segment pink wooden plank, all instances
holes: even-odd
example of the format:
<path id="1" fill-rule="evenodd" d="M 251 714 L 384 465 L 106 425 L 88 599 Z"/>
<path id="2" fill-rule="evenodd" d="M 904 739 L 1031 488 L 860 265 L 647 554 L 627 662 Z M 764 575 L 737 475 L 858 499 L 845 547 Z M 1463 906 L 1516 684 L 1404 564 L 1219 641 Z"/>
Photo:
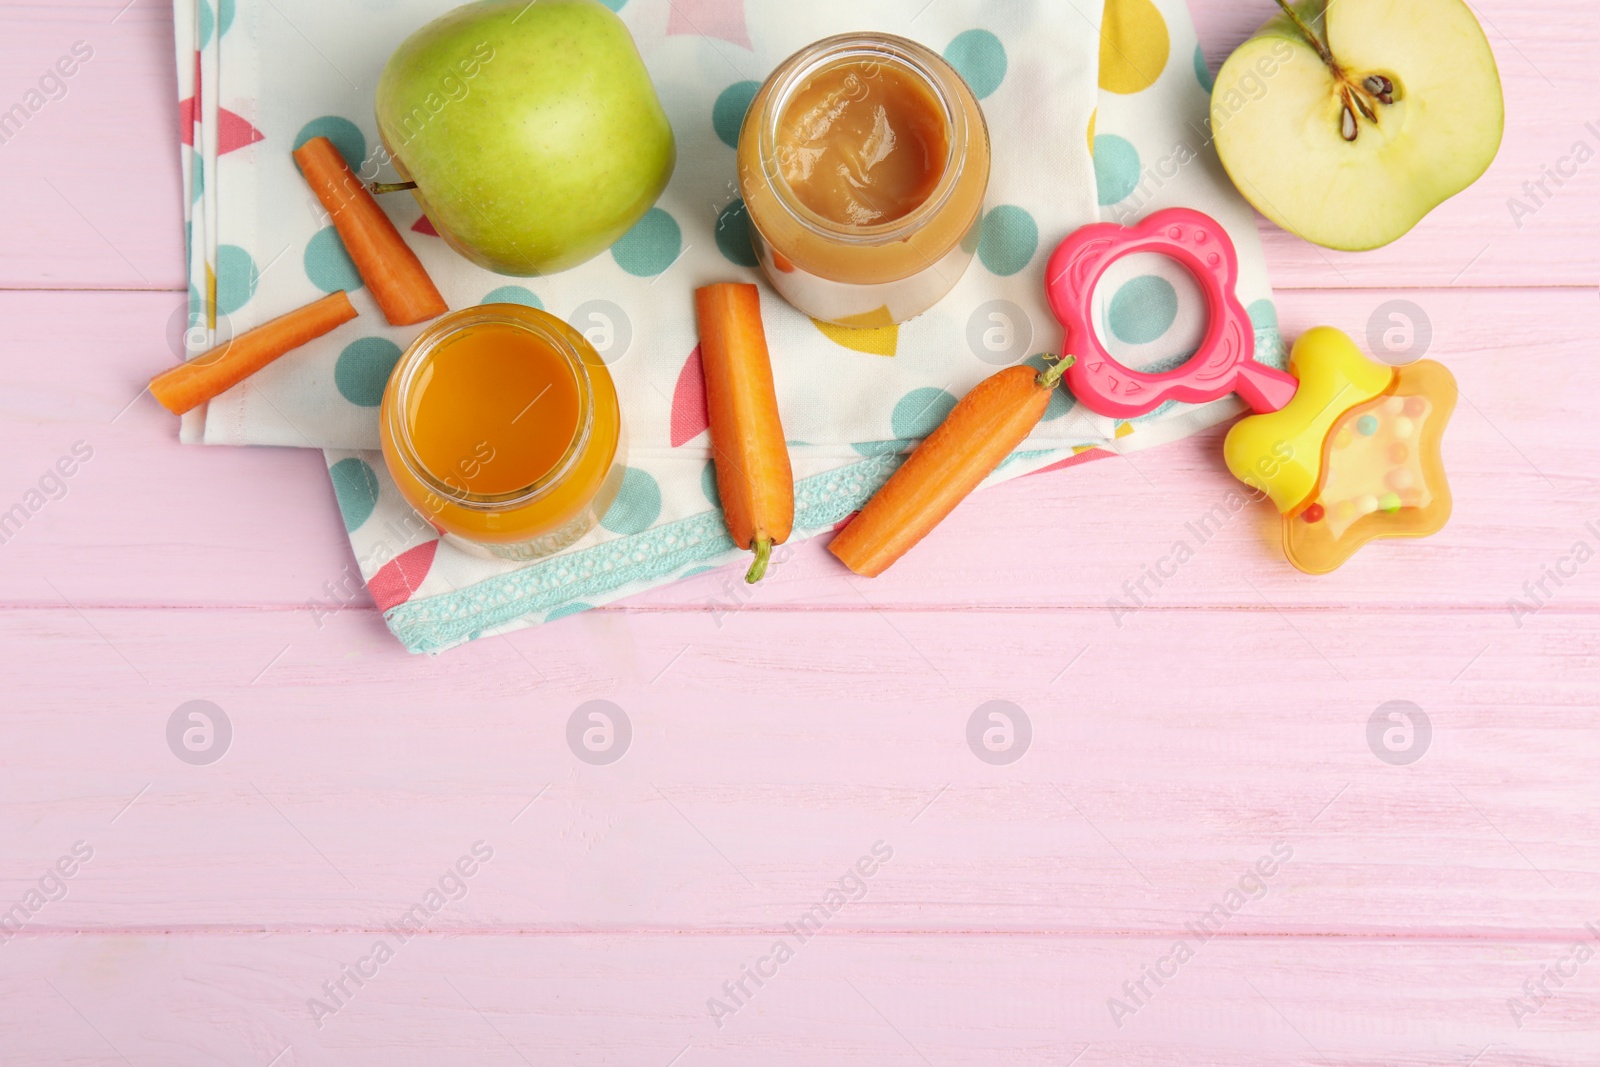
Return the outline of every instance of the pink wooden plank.
<path id="1" fill-rule="evenodd" d="M 96 459 L 0 553 L 0 644 L 9 670 L 0 795 L 0 900 L 17 902 L 74 840 L 93 840 L 97 856 L 6 950 L 0 985 L 0 1059 L 9 1064 L 557 1062 L 1071 1062 L 1175 1064 L 1587 1064 L 1598 1029 L 1586 971 L 1521 1020 L 1510 1007 L 1596 921 L 1596 804 L 1584 761 L 1595 740 L 1596 587 L 1587 570 L 1519 629 L 1503 604 L 1578 537 L 1593 514 L 1593 293 L 1406 293 L 1427 309 L 1470 401 L 1450 441 L 1460 511 L 1442 540 L 1364 556 L 1334 580 L 1310 583 L 1279 570 L 1261 527 L 1232 524 L 1154 605 L 1117 625 L 1103 602 L 1224 490 L 1210 441 L 1186 444 L 1124 464 L 994 489 L 886 582 L 852 586 L 811 547 L 742 613 L 705 609 L 721 578 L 432 661 L 402 657 L 369 611 L 288 612 L 340 576 L 349 554 L 314 454 L 180 450 L 148 400 L 117 416 L 167 350 L 161 335 L 178 295 L 0 298 L 0 347 L 22 356 L 0 369 L 2 504 L 18 498 L 74 440 L 93 441 Z M 19 95 L 64 41 L 93 39 L 96 61 L 0 155 L 0 191 L 27 206 L 0 239 L 0 286 L 181 287 L 165 4 L 77 1 L 6 7 L 0 49 Z M 1496 170 L 1403 243 L 1356 260 L 1324 254 L 1267 229 L 1279 286 L 1592 285 L 1596 261 L 1591 170 L 1517 232 L 1504 202 L 1579 137 L 1593 93 L 1594 10 L 1502 0 L 1487 5 L 1514 123 Z M 306 1004 L 477 839 L 495 840 L 496 860 L 430 926 L 469 937 L 418 939 L 319 1031 Z M 705 1003 L 890 826 L 897 857 L 750 1005 L 717 1029 Z M 1297 850 L 1275 881 L 1119 1030 L 1106 1006 L 1280 836 Z M 227 757 L 209 768 L 179 763 L 163 737 L 173 707 L 198 696 L 226 706 L 238 731 Z M 579 763 L 562 730 L 576 704 L 602 696 L 628 708 L 635 747 L 610 768 Z M 1425 706 L 1437 730 L 1427 756 L 1409 768 L 1382 764 L 1365 745 L 1367 717 L 1390 698 Z M 967 716 L 991 698 L 1026 707 L 1037 738 L 1017 765 L 984 765 L 965 746 Z M 1360 331 L 1386 292 L 1284 294 L 1286 326 L 1330 320 Z M 1271 7 L 1196 3 L 1212 66 Z M 994 548 L 1011 539 L 1058 549 L 1031 557 Z M 1506 379 L 1511 346 L 1540 373 Z M 106 159 L 125 184 L 104 197 Z"/>
<path id="2" fill-rule="evenodd" d="M 439 924 L 457 929 L 772 929 L 808 903 L 818 883 L 881 837 L 897 850 L 892 877 L 850 913 L 852 929 L 1179 932 L 1277 841 L 1294 851 L 1269 897 L 1236 919 L 1239 931 L 1552 935 L 1586 919 L 1600 890 L 1600 815 L 1588 755 L 1596 744 L 1600 618 L 1585 613 L 1509 635 L 1499 617 L 1468 613 L 1208 611 L 1152 613 L 1120 631 L 1100 611 L 824 612 L 604 615 L 473 645 L 436 660 L 399 655 L 369 613 L 343 612 L 318 629 L 291 612 L 61 609 L 0 612 L 0 643 L 10 661 L 0 815 L 7 864 L 0 900 L 20 898 L 28 878 L 81 837 L 98 857 L 38 922 L 55 929 L 347 926 L 380 922 L 428 872 L 480 836 L 500 850 L 496 879 Z M 175 708 L 197 698 L 223 707 L 234 733 L 222 761 L 199 768 L 176 759 L 164 733 Z M 595 698 L 614 702 L 633 725 L 631 746 L 609 767 L 583 763 L 565 738 L 571 716 Z M 993 700 L 1014 702 L 1032 725 L 1031 746 L 1010 766 L 981 761 L 966 739 L 973 713 Z M 1420 761 L 1392 766 L 1368 747 L 1368 720 L 1389 700 L 1414 701 L 1433 724 Z"/>
<path id="3" fill-rule="evenodd" d="M 362 1065 L 682 1064 L 1043 1065 L 1189 1067 L 1463 1067 L 1588 1067 L 1599 1018 L 1587 964 L 1519 1027 L 1506 1004 L 1566 953 L 1569 942 L 1373 942 L 1343 938 L 1190 941 L 1193 954 L 1160 986 L 1143 978 L 1152 995 L 1117 1027 L 1107 1004 L 1173 950 L 1169 939 L 814 937 L 775 966 L 772 937 L 415 937 L 404 943 L 380 929 L 332 936 L 283 935 L 161 939 L 115 936 L 17 941 L 5 947 L 10 963 L 0 975 L 0 1053 L 10 1067 L 131 1062 L 173 1066 Z M 706 1004 L 766 957 L 770 976 L 717 1025 Z M 317 1026 L 309 1001 L 333 1004 L 322 988 L 362 961 L 369 975 Z M 381 966 L 371 953 L 384 937 L 396 948 Z"/>
<path id="4" fill-rule="evenodd" d="M 0 244 L 0 286 L 83 288 L 183 287 L 170 11 L 164 3 L 138 2 L 111 24 L 125 0 L 75 0 L 70 4 L 11 4 L 0 13 L 0 68 L 12 71 L 7 107 L 75 40 L 90 40 L 98 56 L 72 83 L 68 97 L 45 108 L 0 155 L 0 194 L 31 207 L 12 219 Z M 1581 141 L 1600 150 L 1600 136 L 1587 129 L 1595 85 L 1591 59 L 1600 42 L 1600 14 L 1592 5 L 1498 0 L 1475 5 L 1496 49 L 1505 86 L 1509 118 L 1506 142 L 1494 167 L 1476 186 L 1432 215 L 1414 234 L 1385 250 L 1353 256 L 1319 250 L 1264 224 L 1270 263 L 1279 287 L 1390 287 L 1540 284 L 1592 285 L 1600 262 L 1600 221 L 1590 209 L 1600 185 L 1595 165 L 1586 166 L 1519 228 L 1507 204 Z M 1197 0 L 1193 7 L 1212 70 L 1274 8 L 1263 0 L 1247 5 Z M 54 181 L 66 201 L 43 182 Z"/>
<path id="5" fill-rule="evenodd" d="M 875 581 L 852 579 L 818 546 L 803 547 L 755 592 L 744 587 L 730 568 L 633 601 L 635 607 L 692 606 L 717 610 L 825 605 L 837 611 L 896 606 L 1060 604 L 1104 609 L 1111 598 L 1133 603 L 1123 583 L 1137 583 L 1183 539 L 1196 546 L 1195 560 L 1139 600 L 1155 606 L 1393 604 L 1449 605 L 1501 612 L 1508 632 L 1516 632 L 1507 603 L 1563 557 L 1595 519 L 1595 471 L 1600 468 L 1588 407 L 1600 384 L 1592 353 L 1600 316 L 1592 292 L 1547 290 L 1411 293 L 1435 330 L 1432 354 L 1454 368 L 1466 397 L 1446 440 L 1457 509 L 1453 523 L 1434 540 L 1372 544 L 1336 575 L 1309 580 L 1283 561 L 1270 508 L 1250 506 L 1201 546 L 1189 528 L 1226 500 L 1237 484 L 1221 469 L 1217 435 L 1000 486 L 977 496 L 891 573 Z M 16 359 L 0 370 L 0 510 L 10 505 L 79 439 L 96 449 L 64 498 L 45 507 L 0 551 L 0 604 L 53 604 L 35 575 L 47 575 L 75 598 L 98 604 L 247 604 L 305 608 L 347 578 L 353 563 L 319 457 L 303 450 L 184 449 L 175 443 L 174 421 L 147 398 L 134 400 L 147 374 L 174 359 L 163 336 L 182 306 L 178 294 L 0 294 L 0 343 L 7 351 L 49 353 L 49 359 Z M 1361 336 L 1388 293 L 1285 293 L 1282 318 L 1288 334 L 1328 321 Z M 1590 567 L 1552 592 L 1556 611 L 1597 604 L 1596 572 Z"/>
<path id="6" fill-rule="evenodd" d="M 69 3 L 7 3 L 0 11 L 0 111 L 22 102 L 79 42 L 92 54 L 60 88 L 47 81 L 48 100 L 16 131 L 0 142 L 0 200 L 11 206 L 0 239 L 0 287 L 35 288 L 181 289 L 186 288 L 171 5 L 163 0 L 75 0 Z"/>

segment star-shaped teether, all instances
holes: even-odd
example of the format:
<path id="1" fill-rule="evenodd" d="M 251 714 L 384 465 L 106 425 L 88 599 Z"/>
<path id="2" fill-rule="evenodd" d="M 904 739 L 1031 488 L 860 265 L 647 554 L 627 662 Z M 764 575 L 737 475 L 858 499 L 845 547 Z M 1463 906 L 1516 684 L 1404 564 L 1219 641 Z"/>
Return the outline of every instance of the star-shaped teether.
<path id="1" fill-rule="evenodd" d="M 1320 574 L 1335 570 L 1368 541 L 1382 537 L 1422 537 L 1438 532 L 1450 517 L 1451 497 L 1440 454 L 1441 439 L 1457 398 L 1457 385 L 1446 367 L 1427 360 L 1397 369 L 1370 360 L 1343 332 L 1323 326 L 1300 337 L 1291 353 L 1290 370 L 1301 383 L 1292 401 L 1279 411 L 1244 419 L 1230 431 L 1224 448 L 1228 466 L 1235 476 L 1268 495 L 1282 514 L 1285 553 L 1294 565 L 1307 573 Z"/>

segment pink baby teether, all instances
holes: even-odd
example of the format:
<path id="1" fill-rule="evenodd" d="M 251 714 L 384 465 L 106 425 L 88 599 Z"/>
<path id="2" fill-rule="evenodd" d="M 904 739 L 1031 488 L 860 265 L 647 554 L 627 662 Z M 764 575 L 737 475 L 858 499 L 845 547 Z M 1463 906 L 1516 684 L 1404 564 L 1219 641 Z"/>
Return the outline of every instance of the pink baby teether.
<path id="1" fill-rule="evenodd" d="M 1292 399 L 1298 386 L 1294 376 L 1254 361 L 1254 329 L 1235 292 L 1238 267 L 1235 248 L 1223 227 L 1204 213 L 1176 207 L 1154 213 L 1133 228 L 1103 222 L 1082 227 L 1063 242 L 1050 259 L 1047 276 L 1048 300 L 1066 332 L 1064 351 L 1078 357 L 1064 376 L 1075 397 L 1093 412 L 1115 419 L 1142 416 L 1171 400 L 1202 404 L 1236 392 L 1259 414 L 1281 409 Z M 1163 253 L 1186 266 L 1205 294 L 1209 320 L 1205 336 L 1195 355 L 1175 370 L 1150 374 L 1124 367 L 1105 348 L 1094 329 L 1090 303 L 1096 284 L 1112 263 L 1123 256 L 1143 252 Z"/>

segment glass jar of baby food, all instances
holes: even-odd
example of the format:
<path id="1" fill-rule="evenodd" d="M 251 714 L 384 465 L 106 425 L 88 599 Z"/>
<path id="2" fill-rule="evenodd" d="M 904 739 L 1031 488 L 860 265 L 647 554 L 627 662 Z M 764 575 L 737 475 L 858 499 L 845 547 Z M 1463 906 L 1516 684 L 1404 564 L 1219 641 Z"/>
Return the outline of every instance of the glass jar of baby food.
<path id="1" fill-rule="evenodd" d="M 457 311 L 434 321 L 409 347 L 390 376 L 380 411 L 382 449 L 388 469 L 402 496 L 453 544 L 475 554 L 518 560 L 538 559 L 573 544 L 592 529 L 617 497 L 624 471 L 624 441 L 615 387 L 605 363 L 582 334 L 549 313 L 520 305 L 490 304 Z"/>
<path id="2" fill-rule="evenodd" d="M 959 282 L 976 250 L 990 171 L 990 147 L 986 122 L 976 97 L 960 75 L 940 56 L 910 40 L 886 34 L 849 34 L 822 40 L 787 59 L 757 92 L 743 123 L 738 150 L 738 179 L 759 261 L 767 277 L 783 298 L 812 317 L 844 326 L 875 327 L 906 321 L 933 306 Z"/>

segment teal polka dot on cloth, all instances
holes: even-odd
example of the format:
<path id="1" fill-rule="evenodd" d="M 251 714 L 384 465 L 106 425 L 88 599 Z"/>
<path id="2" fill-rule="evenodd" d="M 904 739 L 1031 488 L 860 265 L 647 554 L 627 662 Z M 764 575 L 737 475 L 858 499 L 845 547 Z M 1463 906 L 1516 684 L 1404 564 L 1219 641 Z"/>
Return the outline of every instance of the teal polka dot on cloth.
<path id="1" fill-rule="evenodd" d="M 216 275 L 216 306 L 219 314 L 230 315 L 244 307 L 254 295 L 259 281 L 259 273 L 256 263 L 245 249 L 232 245 L 220 245 L 217 252 Z"/>
<path id="2" fill-rule="evenodd" d="M 682 233 L 677 221 L 663 209 L 657 207 L 650 209 L 642 219 L 612 247 L 611 252 L 618 265 L 628 273 L 638 277 L 653 277 L 661 274 L 677 260 L 682 248 Z"/>
<path id="3" fill-rule="evenodd" d="M 1214 90 L 1214 79 L 1209 70 L 1202 48 L 1197 44 L 1194 55 L 1194 70 L 1200 86 L 1209 94 Z"/>
<path id="4" fill-rule="evenodd" d="M 640 533 L 652 526 L 660 515 L 662 503 L 661 489 L 653 476 L 640 469 L 629 467 L 625 472 L 622 485 L 616 500 L 601 521 L 602 527 L 614 533 L 628 535 Z"/>
<path id="5" fill-rule="evenodd" d="M 736 199 L 721 211 L 717 220 L 715 236 L 718 248 L 730 262 L 743 267 L 754 267 L 759 264 L 752 241 L 748 213 L 742 199 Z"/>
<path id="6" fill-rule="evenodd" d="M 579 601 L 575 601 L 555 609 L 548 614 L 545 619 L 546 623 L 554 622 L 562 618 L 588 611 L 593 609 L 593 605 Z"/>
<path id="7" fill-rule="evenodd" d="M 484 296 L 482 303 L 504 303 L 521 305 L 540 310 L 544 310 L 544 305 L 538 296 L 524 286 L 514 285 L 507 285 L 492 290 Z"/>
<path id="8" fill-rule="evenodd" d="M 714 507 L 721 508 L 720 492 L 717 479 L 714 461 L 708 460 L 703 468 L 701 476 L 701 486 L 703 494 Z"/>
<path id="9" fill-rule="evenodd" d="M 205 187 L 205 179 L 203 159 L 199 152 L 192 152 L 192 182 L 191 203 L 199 202 L 203 195 Z"/>
<path id="10" fill-rule="evenodd" d="M 910 440 L 884 440 L 884 441 L 853 442 L 851 446 L 861 456 L 874 456 L 909 451 L 916 442 Z"/>
<path id="11" fill-rule="evenodd" d="M 1111 333 L 1118 339 L 1128 344 L 1145 344 L 1156 340 L 1166 333 L 1176 319 L 1179 304 L 1176 292 L 1170 281 L 1156 275 L 1143 275 L 1131 279 L 1122 285 L 1112 297 L 1107 316 Z"/>
<path id="12" fill-rule="evenodd" d="M 330 474 L 347 532 L 353 532 L 363 525 L 375 510 L 379 493 L 379 485 L 376 475 L 367 463 L 357 457 L 350 457 L 339 461 L 330 468 Z"/>
<path id="13" fill-rule="evenodd" d="M 198 47 L 203 50 L 209 43 L 215 28 L 215 16 L 207 0 L 199 0 L 198 9 L 198 24 L 199 42 Z"/>
<path id="14" fill-rule="evenodd" d="M 335 367 L 335 381 L 340 394 L 352 404 L 362 407 L 377 407 L 381 404 L 383 393 L 391 373 L 402 354 L 400 347 L 386 338 L 370 337 L 353 341 L 342 350 Z"/>
<path id="15" fill-rule="evenodd" d="M 1037 223 L 1025 209 L 1014 205 L 1002 205 L 993 209 L 985 216 L 977 254 L 985 267 L 998 276 L 1011 276 L 1023 270 L 1032 259 L 1038 248 L 1039 234 Z"/>
<path id="16" fill-rule="evenodd" d="M 926 437 L 943 422 L 957 403 L 956 398 L 945 390 L 933 387 L 923 387 L 908 392 L 896 404 L 891 415 L 891 427 L 896 439 L 852 443 L 851 447 L 862 456 L 874 456 L 910 451 L 918 440 Z"/>
<path id="17" fill-rule="evenodd" d="M 365 136 L 359 127 L 351 121 L 340 116 L 328 115 L 306 122 L 297 135 L 292 148 L 297 149 L 317 136 L 326 137 L 338 150 L 353 169 L 359 169 L 366 159 L 367 149 Z"/>
<path id="18" fill-rule="evenodd" d="M 341 290 L 352 291 L 360 289 L 364 283 L 349 256 L 335 228 L 330 226 L 316 233 L 307 244 L 304 255 L 304 269 L 309 280 L 318 288 L 328 294 Z"/>
<path id="19" fill-rule="evenodd" d="M 1069 390 L 1063 386 L 1058 386 L 1052 395 L 1042 419 L 1046 422 L 1055 420 L 1067 414 L 1072 408 L 1075 402 Z M 1035 354 L 1024 360 L 1025 364 L 1042 372 L 1051 365 L 1051 361 L 1047 361 L 1044 354 Z"/>
<path id="20" fill-rule="evenodd" d="M 233 22 L 235 14 L 235 0 L 218 0 L 218 32 L 219 36 L 227 33 Z"/>
<path id="21" fill-rule="evenodd" d="M 958 35 L 945 50 L 944 57 L 962 76 L 979 99 L 987 98 L 1002 84 L 1009 66 L 1005 49 L 997 36 L 987 30 L 973 29 Z"/>
<path id="22" fill-rule="evenodd" d="M 760 84 L 754 81 L 742 81 L 729 86 L 720 93 L 713 107 L 712 119 L 714 130 L 721 141 L 730 147 L 736 148 L 744 119 L 754 97 L 759 90 Z"/>
<path id="23" fill-rule="evenodd" d="M 619 12 L 626 4 L 629 0 L 599 0 L 602 4 L 614 12 Z"/>
<path id="24" fill-rule="evenodd" d="M 1104 206 L 1118 203 L 1128 197 L 1138 186 L 1141 179 L 1141 164 L 1136 148 L 1125 139 L 1109 133 L 1095 136 L 1093 156 L 1099 203 Z"/>
<path id="25" fill-rule="evenodd" d="M 904 439 L 924 438 L 940 425 L 957 403 L 957 399 L 947 391 L 932 387 L 924 387 L 910 391 L 896 403 L 891 416 L 892 430 L 897 437 Z"/>
<path id="26" fill-rule="evenodd" d="M 963 252 L 969 255 L 975 254 L 979 247 L 983 230 L 983 217 L 981 214 L 963 237 L 960 246 Z"/>
<path id="27" fill-rule="evenodd" d="M 1276 329 L 1279 325 L 1278 317 L 1274 303 L 1268 299 L 1260 299 L 1250 304 L 1246 310 L 1253 326 L 1257 329 Z"/>

